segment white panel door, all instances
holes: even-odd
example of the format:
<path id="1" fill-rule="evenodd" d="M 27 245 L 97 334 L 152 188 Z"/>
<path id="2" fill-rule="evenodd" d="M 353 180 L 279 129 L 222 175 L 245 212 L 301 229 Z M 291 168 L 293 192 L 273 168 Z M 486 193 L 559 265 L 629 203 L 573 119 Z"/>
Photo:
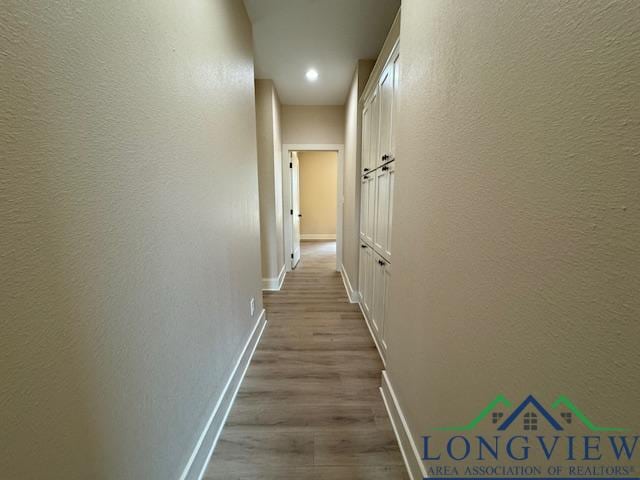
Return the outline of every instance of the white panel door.
<path id="1" fill-rule="evenodd" d="M 377 87 L 371 95 L 370 106 L 369 108 L 370 112 L 369 137 L 369 153 L 367 158 L 365 167 L 370 171 L 375 169 L 378 163 L 377 162 L 379 155 L 379 137 L 380 127 L 379 104 L 379 95 Z"/>
<path id="2" fill-rule="evenodd" d="M 391 278 L 391 264 L 385 262 L 385 264 L 380 266 L 383 278 L 382 282 L 384 287 L 381 293 L 381 305 L 379 306 L 381 319 L 381 331 L 380 338 L 385 353 L 387 349 L 387 334 L 389 323 L 388 309 L 389 303 L 389 298 Z"/>
<path id="3" fill-rule="evenodd" d="M 368 221 L 369 215 L 368 211 L 369 207 L 369 194 L 368 190 L 371 184 L 367 175 L 361 178 L 361 194 L 360 217 L 360 232 L 361 238 L 366 238 L 368 229 L 367 223 Z"/>
<path id="4" fill-rule="evenodd" d="M 371 309 L 370 318 L 374 328 L 376 336 L 385 349 L 387 344 L 384 342 L 384 333 L 385 317 L 387 286 L 387 275 L 386 271 L 387 263 L 382 257 L 375 253 L 373 255 L 373 296 L 372 300 L 373 304 Z"/>
<path id="5" fill-rule="evenodd" d="M 399 60 L 399 52 L 397 48 L 392 55 L 393 71 L 393 90 L 392 97 L 391 120 L 391 131 L 390 152 L 391 158 L 397 159 L 396 150 L 397 121 L 398 115 L 397 116 L 399 101 L 399 69 L 400 65 Z"/>
<path id="6" fill-rule="evenodd" d="M 383 252 L 387 249 L 388 226 L 389 194 L 389 166 L 385 165 L 375 171 L 376 180 L 375 197 L 375 215 L 374 224 L 373 243 L 378 251 Z"/>
<path id="7" fill-rule="evenodd" d="M 379 144 L 378 155 L 376 167 L 391 159 L 391 139 L 392 117 L 393 87 L 393 73 L 394 65 L 390 62 L 384 69 L 379 82 L 379 137 Z"/>
<path id="8" fill-rule="evenodd" d="M 361 307 L 364 307 L 364 293 L 366 282 L 365 274 L 367 257 L 364 251 L 367 247 L 365 243 L 360 240 L 359 262 L 358 288 L 359 299 Z"/>
<path id="9" fill-rule="evenodd" d="M 396 162 L 395 160 L 387 165 L 388 169 L 388 183 L 387 187 L 388 191 L 387 196 L 388 200 L 387 217 L 386 239 L 386 243 L 383 248 L 383 252 L 388 260 L 391 261 L 392 243 L 393 208 L 394 200 L 395 170 Z"/>
<path id="10" fill-rule="evenodd" d="M 300 210 L 299 174 L 299 160 L 296 152 L 293 152 L 291 156 L 291 197 L 292 233 L 292 269 L 296 267 L 300 259 L 300 219 L 301 215 Z"/>
<path id="11" fill-rule="evenodd" d="M 361 159 L 361 173 L 364 174 L 371 170 L 369 158 L 370 158 L 371 130 L 370 132 L 371 116 L 371 110 L 370 101 L 367 101 L 363 109 L 362 118 L 362 136 Z"/>
<path id="12" fill-rule="evenodd" d="M 359 286 L 361 305 L 366 316 L 369 317 L 371 309 L 371 302 L 373 289 L 372 280 L 373 255 L 371 247 L 361 242 L 360 247 Z"/>
<path id="13" fill-rule="evenodd" d="M 366 274 L 367 282 L 365 286 L 365 307 L 367 314 L 371 314 L 370 313 L 373 307 L 373 287 L 374 289 L 373 280 L 373 270 L 374 260 L 373 262 L 374 253 L 372 248 L 368 246 L 365 250 L 368 260 L 366 263 Z"/>
<path id="14" fill-rule="evenodd" d="M 362 177 L 363 184 L 362 188 L 366 199 L 363 198 L 363 204 L 366 204 L 365 208 L 364 225 L 363 232 L 365 241 L 370 244 L 373 242 L 373 238 L 375 214 L 375 171 Z"/>

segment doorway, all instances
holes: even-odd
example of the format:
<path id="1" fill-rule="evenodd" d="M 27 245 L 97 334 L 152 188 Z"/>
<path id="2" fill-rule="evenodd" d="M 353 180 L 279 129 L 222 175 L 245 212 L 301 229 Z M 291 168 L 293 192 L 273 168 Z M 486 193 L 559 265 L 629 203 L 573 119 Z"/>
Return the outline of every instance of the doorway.
<path id="1" fill-rule="evenodd" d="M 342 145 L 283 145 L 283 192 L 285 256 L 287 272 L 295 269 L 301 258 L 300 242 L 311 241 L 322 241 L 331 243 L 336 252 L 336 271 L 340 271 L 341 262 L 343 193 L 342 174 Z"/>
<path id="2" fill-rule="evenodd" d="M 291 181 L 291 206 L 290 213 L 292 225 L 291 228 L 292 233 L 291 264 L 291 269 L 295 269 L 300 259 L 301 245 L 300 247 L 301 237 L 301 225 L 302 219 L 300 193 L 300 171 L 299 156 L 297 151 L 292 151 L 290 155 L 291 159 L 290 165 Z"/>

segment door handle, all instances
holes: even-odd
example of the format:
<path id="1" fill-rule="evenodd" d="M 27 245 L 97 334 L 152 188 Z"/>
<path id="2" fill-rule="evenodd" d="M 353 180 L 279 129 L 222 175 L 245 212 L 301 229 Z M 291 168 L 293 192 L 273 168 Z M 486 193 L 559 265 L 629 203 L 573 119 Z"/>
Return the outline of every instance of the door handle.
<path id="1" fill-rule="evenodd" d="M 383 266 L 386 265 L 386 262 L 382 261 L 383 260 L 378 260 L 379 265 Z"/>
<path id="2" fill-rule="evenodd" d="M 371 169 L 368 168 L 364 168 L 363 171 L 367 172 Z"/>
<path id="3" fill-rule="evenodd" d="M 299 219 L 301 216 L 302 218 L 302 214 L 298 214 Z"/>
<path id="4" fill-rule="evenodd" d="M 366 249 L 367 247 L 367 246 L 363 244 L 362 243 L 361 248 Z"/>
<path id="5" fill-rule="evenodd" d="M 382 171 L 386 171 L 389 170 L 389 167 L 385 165 L 385 167 L 384 165 L 381 169 Z"/>

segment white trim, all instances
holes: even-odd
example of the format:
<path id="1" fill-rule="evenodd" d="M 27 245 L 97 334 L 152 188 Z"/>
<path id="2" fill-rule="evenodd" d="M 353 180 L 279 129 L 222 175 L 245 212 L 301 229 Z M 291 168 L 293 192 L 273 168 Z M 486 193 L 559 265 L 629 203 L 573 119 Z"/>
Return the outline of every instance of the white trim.
<path id="1" fill-rule="evenodd" d="M 199 480 L 203 477 L 221 432 L 225 423 L 252 357 L 267 323 L 264 308 L 260 314 L 229 377 L 217 402 L 180 477 L 180 480 Z"/>
<path id="2" fill-rule="evenodd" d="M 336 240 L 336 234 L 301 234 L 301 240 Z"/>
<path id="3" fill-rule="evenodd" d="M 337 159 L 337 180 L 336 225 L 336 271 L 340 271 L 342 263 L 343 225 L 344 203 L 344 144 L 341 149 L 338 150 Z"/>
<path id="4" fill-rule="evenodd" d="M 368 318 L 364 311 L 364 310 L 360 302 L 357 303 L 363 316 L 365 320 L 365 323 L 367 326 L 371 336 L 377 349 L 384 366 L 386 369 L 386 356 L 384 351 L 381 347 L 371 326 Z"/>
<path id="5" fill-rule="evenodd" d="M 380 389 L 381 394 L 395 433 L 409 475 L 412 480 L 422 480 L 428 477 L 427 472 L 408 425 L 391 384 L 386 370 L 382 370 L 382 385 Z M 408 456 L 407 452 L 411 452 Z"/>
<path id="6" fill-rule="evenodd" d="M 359 293 L 353 290 L 351 283 L 344 265 L 341 265 L 340 271 L 345 288 L 349 299 L 350 303 L 359 303 Z"/>
<path id="7" fill-rule="evenodd" d="M 336 271 L 339 271 L 342 263 L 342 238 L 343 234 L 342 230 L 344 197 L 343 192 L 343 180 L 344 144 L 282 144 L 282 180 L 283 202 L 283 224 L 285 256 L 285 264 L 287 272 L 292 270 L 291 260 L 292 246 L 292 225 L 290 212 L 291 208 L 291 180 L 289 164 L 290 160 L 289 151 L 337 151 L 338 159 L 337 182 L 337 212 L 336 235 Z"/>
<path id="8" fill-rule="evenodd" d="M 285 278 L 286 273 L 286 269 L 285 265 L 283 265 L 278 276 L 273 278 L 262 278 L 262 291 L 279 291 L 281 288 Z"/>

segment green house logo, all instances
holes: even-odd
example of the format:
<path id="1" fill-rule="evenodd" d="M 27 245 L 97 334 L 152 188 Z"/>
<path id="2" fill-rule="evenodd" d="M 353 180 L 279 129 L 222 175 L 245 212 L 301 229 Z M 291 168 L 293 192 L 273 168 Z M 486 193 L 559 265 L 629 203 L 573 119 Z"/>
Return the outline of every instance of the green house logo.
<path id="1" fill-rule="evenodd" d="M 557 431 L 563 431 L 565 427 L 579 421 L 591 431 L 600 432 L 623 432 L 627 429 L 615 427 L 605 427 L 594 424 L 576 405 L 565 396 L 560 396 L 552 403 L 550 408 L 557 416 L 552 415 L 533 395 L 527 396 L 508 416 L 504 413 L 514 406 L 504 395 L 499 394 L 474 418 L 468 423 L 464 425 L 435 428 L 436 431 L 471 431 L 486 418 L 490 416 L 492 424 L 496 425 L 497 431 L 506 431 L 521 418 L 523 430 L 528 431 L 537 431 L 540 422 L 544 421 Z"/>

